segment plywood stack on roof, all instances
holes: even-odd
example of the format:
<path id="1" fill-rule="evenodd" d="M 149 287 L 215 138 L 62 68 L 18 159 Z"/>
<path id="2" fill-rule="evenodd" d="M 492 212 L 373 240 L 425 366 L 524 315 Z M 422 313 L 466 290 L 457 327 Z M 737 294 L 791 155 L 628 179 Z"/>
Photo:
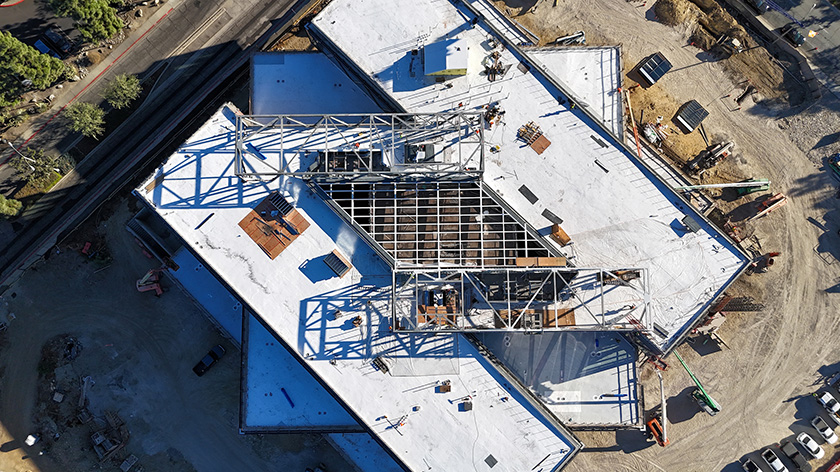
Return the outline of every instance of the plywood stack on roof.
<path id="1" fill-rule="evenodd" d="M 267 198 L 261 202 L 239 222 L 239 227 L 273 260 L 281 253 L 311 225 L 296 209 L 292 209 L 287 215 L 280 215 Z"/>

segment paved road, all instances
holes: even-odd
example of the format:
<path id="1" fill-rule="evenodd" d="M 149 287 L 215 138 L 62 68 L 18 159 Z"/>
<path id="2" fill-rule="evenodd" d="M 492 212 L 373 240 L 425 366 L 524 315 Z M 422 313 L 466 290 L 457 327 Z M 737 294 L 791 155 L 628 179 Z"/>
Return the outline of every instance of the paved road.
<path id="1" fill-rule="evenodd" d="M 805 27 L 799 29 L 805 37 L 811 30 L 816 34 L 808 39 L 799 49 L 808 59 L 817 74 L 818 79 L 822 82 L 840 99 L 840 11 L 826 0 L 804 0 L 800 2 L 792 0 L 777 0 L 776 3 L 801 22 Z M 772 10 L 762 14 L 761 18 L 767 26 L 779 32 L 783 27 L 792 21 L 777 11 Z"/>
<path id="2" fill-rule="evenodd" d="M 0 11 L 0 31 L 7 31 L 20 40 L 27 44 L 32 45 L 48 26 L 54 25 L 59 27 L 66 32 L 73 35 L 73 40 L 81 35 L 73 27 L 73 19 L 56 17 L 48 5 L 48 0 L 24 0 L 20 3 L 6 2 Z"/>
<path id="3" fill-rule="evenodd" d="M 88 214 L 102 198 L 107 196 L 140 160 L 157 146 L 204 98 L 233 72 L 245 64 L 252 48 L 262 43 L 284 26 L 294 13 L 292 0 L 278 2 L 269 0 L 186 0 L 163 13 L 159 24 L 140 40 L 119 60 L 110 67 L 109 73 L 142 73 L 161 64 L 162 59 L 169 58 L 167 77 L 152 96 L 117 131 L 107 138 L 69 175 L 52 191 L 24 214 L 19 220 L 24 227 L 18 230 L 13 241 L 0 248 L 0 287 L 19 277 L 25 267 L 51 246 L 63 231 Z M 64 137 L 63 127 L 51 123 L 31 141 L 44 148 L 42 142 L 54 143 Z M 89 94 L 94 94 L 105 84 L 95 82 L 78 96 L 83 99 Z"/>

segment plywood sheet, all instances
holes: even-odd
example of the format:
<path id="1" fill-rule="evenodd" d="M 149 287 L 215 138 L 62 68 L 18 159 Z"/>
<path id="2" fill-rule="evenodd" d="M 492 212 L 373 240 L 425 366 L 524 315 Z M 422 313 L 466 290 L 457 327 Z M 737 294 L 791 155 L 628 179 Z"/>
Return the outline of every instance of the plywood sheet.
<path id="1" fill-rule="evenodd" d="M 266 254 L 272 261 L 282 252 L 301 234 L 309 227 L 310 223 L 295 209 L 284 217 L 276 213 L 273 206 L 266 199 L 261 202 L 240 221 L 239 225 L 245 232 Z M 290 230 L 289 226 L 294 227 L 294 231 Z"/>

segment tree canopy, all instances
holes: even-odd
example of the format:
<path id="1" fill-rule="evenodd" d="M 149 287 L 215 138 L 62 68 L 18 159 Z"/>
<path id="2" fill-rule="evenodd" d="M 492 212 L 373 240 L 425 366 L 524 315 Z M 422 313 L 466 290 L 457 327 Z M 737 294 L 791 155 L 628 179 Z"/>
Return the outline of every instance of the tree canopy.
<path id="1" fill-rule="evenodd" d="M 73 18 L 76 22 L 76 27 L 87 40 L 94 41 L 110 38 L 123 28 L 123 22 L 116 16 L 116 11 L 107 0 L 50 0 L 50 4 L 58 15 Z"/>
<path id="2" fill-rule="evenodd" d="M 11 217 L 15 216 L 20 212 L 22 205 L 20 201 L 13 199 L 7 198 L 0 194 L 0 216 Z"/>
<path id="3" fill-rule="evenodd" d="M 103 96 L 112 107 L 116 109 L 121 109 L 126 107 L 140 96 L 142 90 L 139 79 L 135 75 L 121 74 L 115 77 L 107 86 L 103 94 Z"/>
<path id="4" fill-rule="evenodd" d="M 100 137 L 104 131 L 104 110 L 97 106 L 90 103 L 82 102 L 77 102 L 67 108 L 65 113 L 70 122 L 70 127 L 73 131 L 80 132 L 85 136 L 96 138 Z"/>
<path id="5" fill-rule="evenodd" d="M 45 155 L 44 150 L 28 148 L 21 151 L 21 154 L 15 153 L 9 164 L 16 170 L 21 173 L 26 181 L 39 188 L 46 186 L 53 180 L 55 173 L 59 170 L 58 157 Z"/>
<path id="6" fill-rule="evenodd" d="M 26 88 L 23 84 L 23 80 L 29 80 L 36 89 L 44 89 L 50 86 L 58 80 L 67 72 L 68 68 L 61 60 L 39 52 L 38 50 L 21 42 L 9 33 L 0 31 L 0 107 L 10 106 L 18 102 L 20 95 Z"/>

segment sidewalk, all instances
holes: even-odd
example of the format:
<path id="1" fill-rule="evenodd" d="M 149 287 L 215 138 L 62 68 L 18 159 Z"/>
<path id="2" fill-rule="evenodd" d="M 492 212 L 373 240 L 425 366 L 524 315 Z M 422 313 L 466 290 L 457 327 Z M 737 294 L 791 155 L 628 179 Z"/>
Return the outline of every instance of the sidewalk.
<path id="1" fill-rule="evenodd" d="M 103 61 L 89 69 L 85 78 L 77 82 L 65 82 L 62 89 L 57 89 L 53 87 L 42 92 L 45 97 L 52 93 L 57 94 L 47 111 L 35 117 L 24 124 L 5 133 L 6 138 L 13 142 L 16 148 L 20 149 L 32 143 L 33 139 L 44 131 L 49 124 L 56 120 L 65 108 L 84 95 L 92 85 L 105 76 L 107 71 L 118 61 L 136 44 L 182 2 L 183 0 L 164 1 L 154 13 L 143 22 L 140 28 L 130 32 L 124 41 L 117 45 Z M 52 145 L 56 144 L 63 138 L 72 133 L 60 125 L 54 133 L 50 134 L 49 139 L 40 141 L 52 141 Z M 0 154 L 0 166 L 4 165 L 14 153 L 11 149 L 1 149 Z M 67 150 L 59 148 L 59 153 Z M 101 98 L 97 96 L 97 101 Z"/>

